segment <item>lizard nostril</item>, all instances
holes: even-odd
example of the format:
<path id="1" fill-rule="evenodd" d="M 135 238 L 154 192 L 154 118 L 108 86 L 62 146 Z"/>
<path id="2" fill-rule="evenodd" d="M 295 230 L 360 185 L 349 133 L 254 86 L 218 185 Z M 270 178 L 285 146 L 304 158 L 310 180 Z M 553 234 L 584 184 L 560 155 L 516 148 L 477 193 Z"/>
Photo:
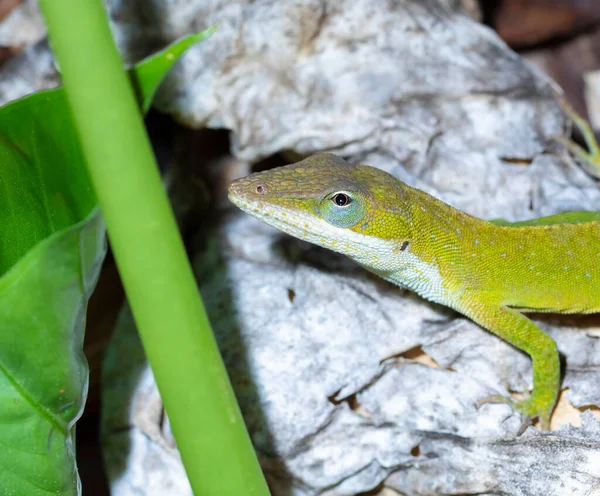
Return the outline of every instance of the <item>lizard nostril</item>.
<path id="1" fill-rule="evenodd" d="M 256 193 L 261 194 L 262 194 L 265 190 L 264 186 L 260 185 L 256 186 Z"/>

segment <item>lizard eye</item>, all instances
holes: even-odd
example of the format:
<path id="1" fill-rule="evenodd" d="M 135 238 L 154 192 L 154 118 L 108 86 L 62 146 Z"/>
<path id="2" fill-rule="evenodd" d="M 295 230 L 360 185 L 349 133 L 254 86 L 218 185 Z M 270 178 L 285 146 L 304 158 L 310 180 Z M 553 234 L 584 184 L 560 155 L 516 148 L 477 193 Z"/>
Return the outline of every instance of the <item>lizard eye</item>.
<path id="1" fill-rule="evenodd" d="M 348 192 L 339 190 L 330 193 L 321 200 L 316 209 L 316 213 L 324 220 L 335 227 L 344 228 L 348 228 L 355 225 L 364 217 L 366 206 L 365 200 L 359 192 Z"/>
<path id="2" fill-rule="evenodd" d="M 339 207 L 344 207 L 348 205 L 352 202 L 352 200 L 347 194 L 343 193 L 336 193 L 331 199 L 332 202 Z"/>

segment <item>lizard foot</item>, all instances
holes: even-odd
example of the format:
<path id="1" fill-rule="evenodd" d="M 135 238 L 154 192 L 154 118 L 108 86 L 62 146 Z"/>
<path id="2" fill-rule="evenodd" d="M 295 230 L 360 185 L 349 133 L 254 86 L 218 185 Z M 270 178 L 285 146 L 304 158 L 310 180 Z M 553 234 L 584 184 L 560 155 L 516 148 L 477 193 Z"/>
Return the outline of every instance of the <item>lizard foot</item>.
<path id="1" fill-rule="evenodd" d="M 536 400 L 532 397 L 522 400 L 514 400 L 513 398 L 500 395 L 491 395 L 477 401 L 474 406 L 478 409 L 483 405 L 488 403 L 495 404 L 508 404 L 514 410 L 520 412 L 522 422 L 517 435 L 518 437 L 525 431 L 527 427 L 533 424 L 533 419 L 538 418 L 539 422 L 539 429 L 545 431 L 550 430 L 550 415 L 553 409 L 542 408 Z"/>
<path id="2" fill-rule="evenodd" d="M 566 101 L 563 97 L 559 101 L 562 109 L 572 121 L 582 134 L 585 142 L 589 151 L 587 151 L 573 141 L 562 136 L 557 136 L 553 138 L 565 146 L 573 155 L 582 160 L 582 165 L 586 172 L 596 179 L 600 179 L 600 147 L 596 139 L 593 131 L 588 122 L 578 114 L 575 111 Z"/>

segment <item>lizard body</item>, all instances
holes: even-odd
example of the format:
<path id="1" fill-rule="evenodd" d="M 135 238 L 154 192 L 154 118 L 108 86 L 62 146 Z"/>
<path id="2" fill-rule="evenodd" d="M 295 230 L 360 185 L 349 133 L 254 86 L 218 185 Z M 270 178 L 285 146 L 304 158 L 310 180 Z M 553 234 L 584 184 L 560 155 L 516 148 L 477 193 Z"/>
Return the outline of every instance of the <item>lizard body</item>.
<path id="1" fill-rule="evenodd" d="M 562 224 L 560 215 L 512 226 L 485 221 L 464 213 L 417 189 L 408 186 L 382 170 L 363 165 L 353 166 L 335 155 L 319 153 L 298 163 L 259 173 L 234 181 L 230 187 L 229 197 L 235 205 L 264 222 L 296 237 L 346 255 L 370 271 L 395 284 L 409 288 L 425 298 L 452 308 L 530 355 L 533 366 L 533 391 L 527 399 L 518 402 L 495 396 L 482 401 L 507 401 L 528 419 L 539 417 L 541 428 L 549 428 L 549 419 L 559 392 L 560 370 L 558 350 L 554 341 L 521 312 L 592 313 L 600 311 L 600 216 L 590 212 L 582 222 L 571 219 Z"/>

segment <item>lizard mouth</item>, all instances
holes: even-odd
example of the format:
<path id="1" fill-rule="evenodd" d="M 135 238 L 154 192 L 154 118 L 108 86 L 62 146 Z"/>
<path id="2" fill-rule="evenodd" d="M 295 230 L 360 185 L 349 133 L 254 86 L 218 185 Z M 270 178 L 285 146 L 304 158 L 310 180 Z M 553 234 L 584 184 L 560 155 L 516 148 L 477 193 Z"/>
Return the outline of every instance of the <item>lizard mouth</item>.
<path id="1" fill-rule="evenodd" d="M 235 183 L 230 185 L 228 197 L 231 202 L 241 210 L 269 225 L 297 237 L 305 238 L 309 233 L 301 229 L 292 221 L 298 214 L 285 212 L 280 209 L 268 203 L 264 203 L 257 199 L 248 199 L 243 194 L 239 194 L 234 187 Z"/>
<path id="2" fill-rule="evenodd" d="M 240 178 L 230 183 L 228 187 L 228 197 L 233 203 L 237 205 L 237 201 L 244 195 L 240 188 L 241 182 Z"/>
<path id="3" fill-rule="evenodd" d="M 235 183 L 233 183 L 229 185 L 228 192 L 228 199 L 236 206 L 242 209 L 242 205 L 249 203 L 236 191 L 235 187 Z"/>

